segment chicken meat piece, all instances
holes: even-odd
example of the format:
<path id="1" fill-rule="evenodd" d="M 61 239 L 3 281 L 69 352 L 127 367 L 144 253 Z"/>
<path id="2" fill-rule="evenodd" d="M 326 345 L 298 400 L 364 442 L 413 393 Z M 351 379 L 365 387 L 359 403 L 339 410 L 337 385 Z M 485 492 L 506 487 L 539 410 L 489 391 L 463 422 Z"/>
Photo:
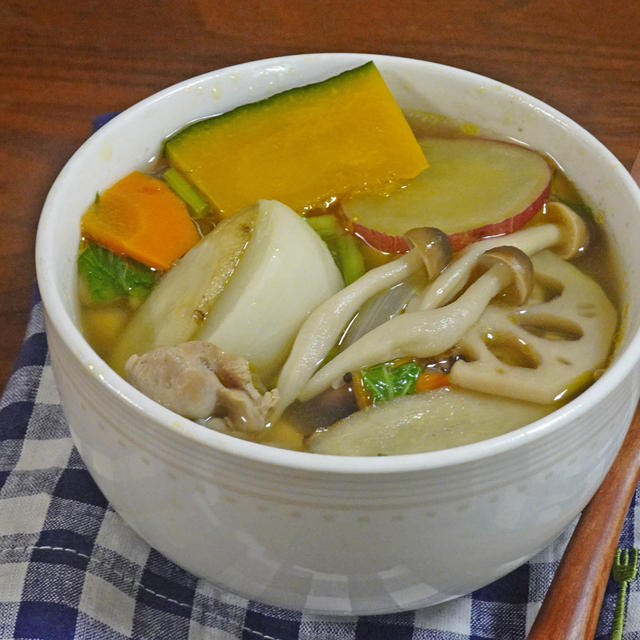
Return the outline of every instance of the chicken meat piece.
<path id="1" fill-rule="evenodd" d="M 245 358 L 224 352 L 213 344 L 201 341 L 191 341 L 172 347 L 160 347 L 142 355 L 132 355 L 126 362 L 125 369 L 127 380 L 146 395 L 167 408 L 191 419 L 204 419 L 212 416 L 222 418 L 229 429 L 247 433 L 259 431 L 265 428 L 268 415 L 277 400 L 275 391 L 260 392 L 255 386 L 250 371 L 248 362 Z"/>

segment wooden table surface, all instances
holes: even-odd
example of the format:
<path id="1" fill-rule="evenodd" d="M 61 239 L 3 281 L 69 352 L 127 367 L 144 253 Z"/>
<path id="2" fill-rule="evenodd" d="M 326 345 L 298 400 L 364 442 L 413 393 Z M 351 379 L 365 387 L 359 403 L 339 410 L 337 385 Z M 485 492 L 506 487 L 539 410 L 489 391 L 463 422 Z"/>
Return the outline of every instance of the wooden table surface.
<path id="1" fill-rule="evenodd" d="M 23 338 L 34 284 L 34 239 L 40 210 L 50 185 L 68 158 L 89 134 L 93 115 L 123 109 L 165 86 L 203 72 L 252 59 L 305 52 L 330 51 L 362 51 L 419 58 L 464 68 L 495 78 L 541 98 L 577 121 L 603 142 L 629 169 L 640 146 L 640 3 L 605 0 L 590 3 L 583 0 L 450 0 L 446 2 L 407 0 L 246 0 L 242 2 L 201 0 L 1 0 L 0 5 L 0 293 L 0 389 L 4 388 Z"/>

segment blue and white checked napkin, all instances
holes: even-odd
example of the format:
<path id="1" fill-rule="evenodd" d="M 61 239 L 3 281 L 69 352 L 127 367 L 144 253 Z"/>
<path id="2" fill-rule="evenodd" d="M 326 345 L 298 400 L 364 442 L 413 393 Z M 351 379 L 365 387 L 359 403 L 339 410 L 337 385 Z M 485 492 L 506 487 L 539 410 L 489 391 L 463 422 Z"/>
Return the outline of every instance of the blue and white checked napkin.
<path id="1" fill-rule="evenodd" d="M 0 401 L 0 640 L 18 639 L 65 640 L 73 638 L 99 640 L 213 639 L 218 640 L 523 640 L 536 614 L 571 533 L 567 530 L 547 549 L 508 576 L 465 597 L 427 609 L 395 615 L 337 618 L 304 615 L 297 611 L 271 607 L 230 594 L 178 568 L 139 538 L 118 516 L 93 482 L 70 438 L 49 362 L 41 301 L 36 290 L 26 337 L 14 371 Z M 630 584 L 624 640 L 640 639 L 640 580 Z M 608 638 L 615 601 L 615 585 L 609 581 L 596 638 L 602 640 Z M 637 493 L 623 527 L 621 546 L 638 546 L 638 497 Z"/>

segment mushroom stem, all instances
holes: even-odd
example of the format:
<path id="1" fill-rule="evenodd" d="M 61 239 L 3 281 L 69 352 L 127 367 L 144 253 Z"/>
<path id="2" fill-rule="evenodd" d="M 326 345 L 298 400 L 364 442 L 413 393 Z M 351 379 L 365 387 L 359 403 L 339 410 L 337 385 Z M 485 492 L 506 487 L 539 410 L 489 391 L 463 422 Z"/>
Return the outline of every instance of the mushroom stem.
<path id="1" fill-rule="evenodd" d="M 601 287 L 571 264 L 552 252 L 544 251 L 535 256 L 532 261 L 536 272 L 541 278 L 558 284 L 561 292 L 548 300 L 518 307 L 515 314 L 512 308 L 500 305 L 491 305 L 458 344 L 468 358 L 456 361 L 450 372 L 451 383 L 469 389 L 544 404 L 550 404 L 566 399 L 594 380 L 596 369 L 605 365 L 609 355 L 618 320 L 617 313 Z M 493 350 L 487 338 L 489 332 L 502 345 L 507 346 L 507 351 Z"/>
<path id="2" fill-rule="evenodd" d="M 445 305 L 463 288 L 479 256 L 489 250 L 499 246 L 514 246 L 530 256 L 548 248 L 552 250 L 564 259 L 570 259 L 585 249 L 589 239 L 588 229 L 582 218 L 566 205 L 558 202 L 548 202 L 545 207 L 542 219 L 545 223 L 518 231 L 508 235 L 485 239 L 472 244 L 427 287 L 421 299 L 408 310 L 412 311 L 429 309 Z"/>
<path id="3" fill-rule="evenodd" d="M 571 257 L 583 248 L 588 238 L 585 223 L 569 207 L 556 206 L 547 218 L 552 223 L 533 226 L 506 236 L 491 238 L 471 244 L 457 260 L 442 270 L 429 264 L 424 250 L 442 255 L 445 247 L 440 239 L 441 233 L 431 229 L 426 236 L 421 232 L 408 231 L 411 251 L 395 261 L 368 273 L 325 302 L 310 315 L 301 328 L 288 359 L 281 372 L 278 383 L 280 400 L 274 411 L 274 419 L 278 418 L 287 406 L 297 398 L 308 398 L 321 391 L 350 370 L 404 355 L 424 357 L 438 353 L 452 347 L 469 326 L 464 318 L 474 317 L 471 324 L 480 316 L 471 314 L 475 302 L 466 295 L 481 288 L 475 283 L 442 313 L 416 317 L 420 312 L 433 311 L 453 300 L 466 284 L 481 255 L 499 247 L 513 247 L 530 256 L 547 248 L 557 247 L 564 257 Z M 409 305 L 405 314 L 398 316 L 374 329 L 348 347 L 321 369 L 316 371 L 338 338 L 346 323 L 367 299 L 385 287 L 392 286 L 418 269 L 423 260 L 430 277 L 436 276 L 416 305 Z M 435 346 L 408 347 L 411 343 L 410 334 L 423 335 L 429 338 L 424 342 Z M 395 280 L 386 276 L 386 269 L 403 271 L 403 276 Z M 477 281 L 491 289 L 490 279 L 486 273 Z M 500 271 L 491 269 L 492 279 Z M 470 303 L 471 309 L 460 308 Z M 450 327 L 462 327 L 461 331 L 454 330 Z M 450 334 L 458 336 L 451 341 Z M 484 304 L 483 308 L 496 292 Z"/>
<path id="4" fill-rule="evenodd" d="M 406 254 L 386 264 L 371 270 L 324 302 L 309 315 L 299 331 L 289 356 L 280 373 L 277 386 L 280 399 L 273 413 L 273 420 L 279 418 L 285 408 L 295 400 L 299 392 L 318 368 L 338 339 L 347 324 L 362 305 L 375 294 L 404 280 L 421 268 L 425 268 L 430 279 L 440 273 L 451 258 L 451 247 L 448 237 L 441 230 L 430 228 L 418 228 L 407 231 L 407 239 L 413 248 Z"/>
<path id="5" fill-rule="evenodd" d="M 424 263 L 420 251 L 414 249 L 393 261 L 369 271 L 320 305 L 308 316 L 299 331 L 289 356 L 280 373 L 277 387 L 279 392 L 279 401 L 274 410 L 273 419 L 278 419 L 286 407 L 294 401 L 301 389 L 324 359 L 329 351 L 334 345 L 348 322 L 367 299 L 384 289 L 399 283 L 423 267 Z"/>
<path id="6" fill-rule="evenodd" d="M 506 264 L 498 262 L 479 278 L 454 302 L 443 308 L 407 313 L 396 317 L 372 330 L 338 355 L 316 373 L 302 389 L 298 397 L 302 401 L 308 400 L 321 392 L 348 372 L 378 363 L 405 356 L 428 357 L 450 349 L 479 318 L 491 300 L 513 281 L 513 270 Z"/>
<path id="7" fill-rule="evenodd" d="M 434 280 L 427 287 L 419 304 L 410 311 L 433 309 L 447 304 L 465 285 L 480 256 L 488 250 L 501 246 L 512 246 L 519 249 L 529 256 L 537 253 L 560 242 L 563 236 L 561 227 L 555 224 L 545 224 L 518 231 L 506 236 L 502 236 L 479 241 L 471 245 Z"/>

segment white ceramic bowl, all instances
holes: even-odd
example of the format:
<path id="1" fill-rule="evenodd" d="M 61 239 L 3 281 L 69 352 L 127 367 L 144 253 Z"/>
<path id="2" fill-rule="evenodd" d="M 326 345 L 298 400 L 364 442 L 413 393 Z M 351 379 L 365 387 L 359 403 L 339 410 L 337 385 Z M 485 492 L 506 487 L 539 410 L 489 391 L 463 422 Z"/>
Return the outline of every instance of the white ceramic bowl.
<path id="1" fill-rule="evenodd" d="M 268 448 L 205 429 L 157 405 L 117 376 L 91 349 L 77 328 L 76 265 L 80 216 L 98 192 L 157 153 L 164 137 L 189 121 L 226 110 L 288 88 L 319 80 L 373 58 L 403 108 L 418 108 L 473 122 L 551 153 L 597 209 L 602 211 L 618 255 L 624 256 L 624 281 L 634 283 L 640 280 L 640 191 L 616 158 L 578 125 L 540 101 L 495 81 L 463 71 L 422 61 L 363 54 L 313 54 L 252 62 L 202 75 L 164 90 L 127 110 L 92 136 L 68 162 L 53 185 L 43 209 L 37 237 L 37 276 L 46 311 L 51 360 L 73 438 L 96 483 L 123 518 L 149 543 L 185 569 L 241 595 L 290 608 L 334 614 L 384 613 L 431 605 L 478 588 L 511 571 L 553 540 L 576 516 L 596 490 L 622 442 L 638 397 L 640 288 L 629 286 L 624 336 L 613 366 L 590 388 L 566 406 L 538 422 L 492 440 L 441 452 L 393 457 L 339 458 Z"/>

